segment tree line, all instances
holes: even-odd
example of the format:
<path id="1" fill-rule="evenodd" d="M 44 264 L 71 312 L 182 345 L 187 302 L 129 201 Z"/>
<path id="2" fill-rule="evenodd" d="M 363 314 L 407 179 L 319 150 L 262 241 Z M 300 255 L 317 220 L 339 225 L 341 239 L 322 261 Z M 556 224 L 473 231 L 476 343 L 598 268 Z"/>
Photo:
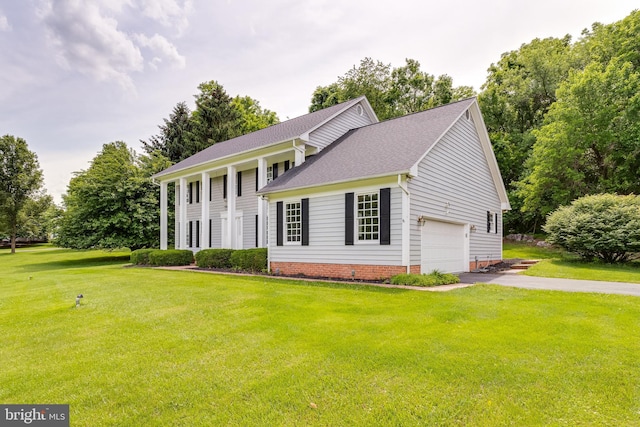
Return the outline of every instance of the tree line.
<path id="1" fill-rule="evenodd" d="M 550 212 L 584 195 L 600 193 L 638 194 L 640 190 L 640 50 L 640 12 L 635 11 L 621 21 L 606 25 L 595 23 L 574 42 L 571 37 L 535 39 L 516 50 L 504 53 L 496 63 L 491 64 L 478 98 L 491 141 L 514 209 L 505 215 L 505 232 L 534 232 L 539 230 Z M 144 154 L 136 154 L 122 142 L 106 144 L 87 170 L 75 173 L 63 198 L 63 212 L 47 207 L 49 218 L 58 218 L 56 232 L 59 244 L 71 247 L 157 247 L 158 189 L 147 179 L 153 174 L 213 144 L 278 123 L 278 116 L 248 96 L 231 98 L 219 83 L 211 81 L 199 85 L 193 112 L 185 102 L 179 102 L 159 127 L 159 133 L 141 142 Z M 436 77 L 422 70 L 418 61 L 408 58 L 403 66 L 395 67 L 366 57 L 331 84 L 317 87 L 311 96 L 309 112 L 315 111 L 365 94 L 378 117 L 383 120 L 423 110 L 476 95 L 470 86 L 454 86 L 451 76 L 443 75 Z M 28 204 L 48 196 L 35 190 L 21 203 L 7 202 L 12 189 L 3 187 L 0 191 L 0 233 L 21 235 L 19 224 L 27 224 L 14 212 L 34 212 L 40 209 Z M 128 238 L 120 237 L 126 228 Z"/>

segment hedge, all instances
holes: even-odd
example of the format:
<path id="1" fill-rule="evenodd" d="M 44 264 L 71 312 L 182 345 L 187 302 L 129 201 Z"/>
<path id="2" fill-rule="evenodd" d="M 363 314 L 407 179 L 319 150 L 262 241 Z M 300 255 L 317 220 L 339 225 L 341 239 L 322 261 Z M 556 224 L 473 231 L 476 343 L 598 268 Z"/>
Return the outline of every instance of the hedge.
<path id="1" fill-rule="evenodd" d="M 157 249 L 139 249 L 131 252 L 130 259 L 131 263 L 138 265 L 149 265 L 150 263 L 149 258 L 149 254 Z"/>
<path id="2" fill-rule="evenodd" d="M 401 274 L 391 277 L 391 283 L 395 285 L 415 286 L 428 287 L 451 284 L 459 283 L 460 281 L 459 277 L 450 273 L 442 273 L 436 270 L 435 270 L 429 274 Z"/>
<path id="3" fill-rule="evenodd" d="M 213 268 L 228 269 L 233 267 L 230 259 L 234 251 L 233 249 L 205 249 L 196 253 L 195 258 L 197 266 L 201 268 Z"/>
<path id="4" fill-rule="evenodd" d="M 238 250 L 234 251 L 231 255 L 230 260 L 232 268 L 245 271 L 259 272 L 267 269 L 267 248 L 252 248 L 254 249 Z"/>
<path id="5" fill-rule="evenodd" d="M 193 262 L 193 253 L 189 250 L 179 250 L 175 249 L 173 250 L 155 250 L 149 253 L 149 264 L 156 266 L 173 266 L 188 265 Z"/>

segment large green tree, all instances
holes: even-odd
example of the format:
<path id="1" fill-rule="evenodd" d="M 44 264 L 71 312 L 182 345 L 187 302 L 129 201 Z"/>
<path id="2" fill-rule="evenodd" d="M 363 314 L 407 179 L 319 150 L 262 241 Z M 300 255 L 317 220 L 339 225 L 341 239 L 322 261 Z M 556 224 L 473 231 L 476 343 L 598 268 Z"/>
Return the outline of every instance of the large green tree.
<path id="1" fill-rule="evenodd" d="M 474 95 L 473 88 L 466 86 L 454 87 L 452 77 L 443 74 L 437 78 L 421 70 L 420 63 L 412 59 L 406 59 L 405 65 L 397 68 L 392 68 L 390 64 L 385 64 L 367 57 L 362 60 L 358 66 L 354 66 L 335 82 L 325 86 L 318 86 L 312 95 L 309 111 L 313 112 L 360 96 L 365 95 L 378 117 L 382 120 L 397 117 L 448 103 Z"/>
<path id="2" fill-rule="evenodd" d="M 231 105 L 232 99 L 218 82 L 212 81 L 201 83 L 198 87 L 200 93 L 195 96 L 196 108 L 191 115 L 191 126 L 183 150 L 183 158 L 186 158 L 216 143 L 230 139 L 240 135 L 240 127 L 241 113 Z"/>
<path id="3" fill-rule="evenodd" d="M 516 50 L 504 53 L 499 61 L 489 67 L 487 79 L 479 96 L 479 101 L 483 115 L 511 202 L 513 211 L 505 215 L 505 229 L 512 231 L 532 231 L 543 217 L 534 212 L 524 213 L 520 211 L 523 201 L 517 190 L 517 183 L 526 174 L 525 163 L 530 155 L 536 140 L 534 131 L 541 126 L 549 108 L 556 101 L 556 88 L 567 78 L 569 71 L 574 63 L 571 52 L 571 37 L 535 39 Z"/>
<path id="4" fill-rule="evenodd" d="M 32 196 L 26 201 L 19 214 L 17 237 L 40 240 L 47 240 L 55 233 L 56 225 L 56 219 L 60 216 L 62 212 L 60 208 L 56 206 L 51 195 L 46 194 L 43 189 Z"/>
<path id="5" fill-rule="evenodd" d="M 558 90 L 558 99 L 550 109 L 544 126 L 535 133 L 537 141 L 529 162 L 530 174 L 522 181 L 520 190 L 524 200 L 523 210 L 538 212 L 544 216 L 560 205 L 567 204 L 578 197 L 594 193 L 615 192 L 621 194 L 640 193 L 640 74 L 630 62 L 615 58 L 606 66 L 593 62 L 583 71 L 572 73 L 569 79 Z"/>
<path id="6" fill-rule="evenodd" d="M 198 86 L 199 92 L 196 96 L 196 108 L 192 113 L 185 102 L 178 103 L 174 108 L 168 119 L 163 119 L 164 123 L 159 125 L 160 133 L 151 137 L 147 141 L 141 140 L 143 150 L 148 154 L 158 150 L 174 164 L 214 144 L 279 123 L 279 119 L 276 113 L 261 107 L 258 101 L 248 96 L 231 98 L 220 84 L 215 81 L 203 82 Z"/>
<path id="7" fill-rule="evenodd" d="M 276 113 L 267 109 L 262 108 L 258 101 L 248 96 L 236 96 L 231 102 L 232 107 L 240 113 L 240 117 L 238 125 L 238 133 L 242 135 L 256 131 L 273 125 L 279 123 L 279 119 Z"/>
<path id="8" fill-rule="evenodd" d="M 91 163 L 88 169 L 75 174 L 68 186 L 67 192 L 63 197 L 65 210 L 58 232 L 57 244 L 64 247 L 83 249 L 92 248 L 119 248 L 126 247 L 133 250 L 146 247 L 159 247 L 159 187 L 150 180 L 151 175 L 169 166 L 171 162 L 156 151 L 152 155 L 140 157 L 123 142 L 114 142 L 105 145 Z"/>
<path id="9" fill-rule="evenodd" d="M 145 151 L 150 154 L 157 150 L 174 163 L 176 163 L 185 158 L 185 144 L 191 128 L 191 112 L 185 102 L 179 102 L 174 108 L 168 119 L 164 118 L 164 125 L 159 125 L 160 133 L 151 137 L 146 141 L 141 140 L 142 146 Z"/>
<path id="10" fill-rule="evenodd" d="M 11 238 L 11 253 L 15 253 L 17 235 L 21 211 L 31 196 L 35 194 L 42 186 L 42 174 L 36 154 L 28 149 L 28 145 L 24 139 L 6 135 L 0 138 L 0 220 L 6 229 Z"/>

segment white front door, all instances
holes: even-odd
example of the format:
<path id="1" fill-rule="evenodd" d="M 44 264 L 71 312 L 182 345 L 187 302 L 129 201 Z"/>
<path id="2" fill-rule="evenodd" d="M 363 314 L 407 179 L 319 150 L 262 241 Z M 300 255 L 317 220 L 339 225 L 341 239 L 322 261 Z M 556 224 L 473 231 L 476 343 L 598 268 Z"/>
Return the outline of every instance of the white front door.
<path id="1" fill-rule="evenodd" d="M 230 241 L 228 231 L 228 216 L 226 212 L 220 214 L 221 216 L 221 230 L 222 248 L 243 249 L 243 214 L 241 211 L 235 213 L 235 235 L 233 241 Z"/>

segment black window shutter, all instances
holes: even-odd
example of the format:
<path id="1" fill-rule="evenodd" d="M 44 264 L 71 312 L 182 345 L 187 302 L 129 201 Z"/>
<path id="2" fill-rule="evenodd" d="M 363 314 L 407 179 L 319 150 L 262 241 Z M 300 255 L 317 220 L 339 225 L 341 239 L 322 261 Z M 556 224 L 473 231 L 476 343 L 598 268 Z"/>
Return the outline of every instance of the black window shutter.
<path id="1" fill-rule="evenodd" d="M 193 232 L 192 234 L 193 228 L 193 222 L 191 221 L 189 221 L 189 225 L 188 244 L 189 247 L 192 247 L 193 239 Z"/>
<path id="2" fill-rule="evenodd" d="M 281 201 L 277 203 L 277 212 L 276 221 L 277 241 L 277 246 L 283 246 L 283 202 Z"/>
<path id="3" fill-rule="evenodd" d="M 390 233 L 391 221 L 390 214 L 391 206 L 390 193 L 390 188 L 382 188 L 380 192 L 380 245 L 390 245 Z"/>
<path id="4" fill-rule="evenodd" d="M 489 211 L 487 211 L 487 233 L 490 233 L 491 231 L 491 212 Z"/>
<path id="5" fill-rule="evenodd" d="M 223 199 L 226 199 L 227 197 L 227 177 L 226 173 L 223 177 Z"/>
<path id="6" fill-rule="evenodd" d="M 208 245 L 210 249 L 212 246 L 212 219 L 209 219 L 209 234 L 208 239 L 209 245 Z"/>
<path id="7" fill-rule="evenodd" d="M 304 247 L 309 245 L 309 199 L 304 197 L 301 201 L 302 229 L 302 235 L 301 243 Z"/>
<path id="8" fill-rule="evenodd" d="M 239 198 L 242 194 L 242 173 L 243 172 L 239 171 L 237 173 L 237 183 L 236 181 L 237 187 L 237 195 Z"/>
<path id="9" fill-rule="evenodd" d="M 495 222 L 494 220 L 495 228 L 495 233 L 498 234 L 498 215 L 499 214 L 495 213 Z"/>
<path id="10" fill-rule="evenodd" d="M 260 170 L 256 169 L 256 174 L 255 187 L 256 193 L 259 189 L 259 171 Z"/>
<path id="11" fill-rule="evenodd" d="M 259 216 L 257 215 L 255 215 L 255 246 L 256 248 L 259 247 L 259 231 L 258 227 L 259 223 Z"/>
<path id="12" fill-rule="evenodd" d="M 345 245 L 354 245 L 354 193 L 346 193 L 345 196 Z"/>
<path id="13" fill-rule="evenodd" d="M 193 202 L 193 182 L 189 182 L 189 188 L 188 192 L 189 198 L 189 204 L 192 204 Z"/>
<path id="14" fill-rule="evenodd" d="M 196 221 L 196 247 L 200 247 L 200 220 Z"/>
<path id="15" fill-rule="evenodd" d="M 200 201 L 200 180 L 196 181 L 196 203 L 199 203 Z"/>
<path id="16" fill-rule="evenodd" d="M 212 192 L 213 182 L 213 178 L 210 178 L 209 181 L 209 201 L 212 201 Z"/>
<path id="17" fill-rule="evenodd" d="M 288 171 L 290 168 L 290 162 L 291 161 L 287 160 L 285 161 L 284 162 L 284 172 Z"/>
<path id="18" fill-rule="evenodd" d="M 276 163 L 275 162 L 272 166 L 272 172 L 273 170 L 272 176 L 273 174 L 273 179 L 277 178 L 278 176 L 278 164 Z"/>

